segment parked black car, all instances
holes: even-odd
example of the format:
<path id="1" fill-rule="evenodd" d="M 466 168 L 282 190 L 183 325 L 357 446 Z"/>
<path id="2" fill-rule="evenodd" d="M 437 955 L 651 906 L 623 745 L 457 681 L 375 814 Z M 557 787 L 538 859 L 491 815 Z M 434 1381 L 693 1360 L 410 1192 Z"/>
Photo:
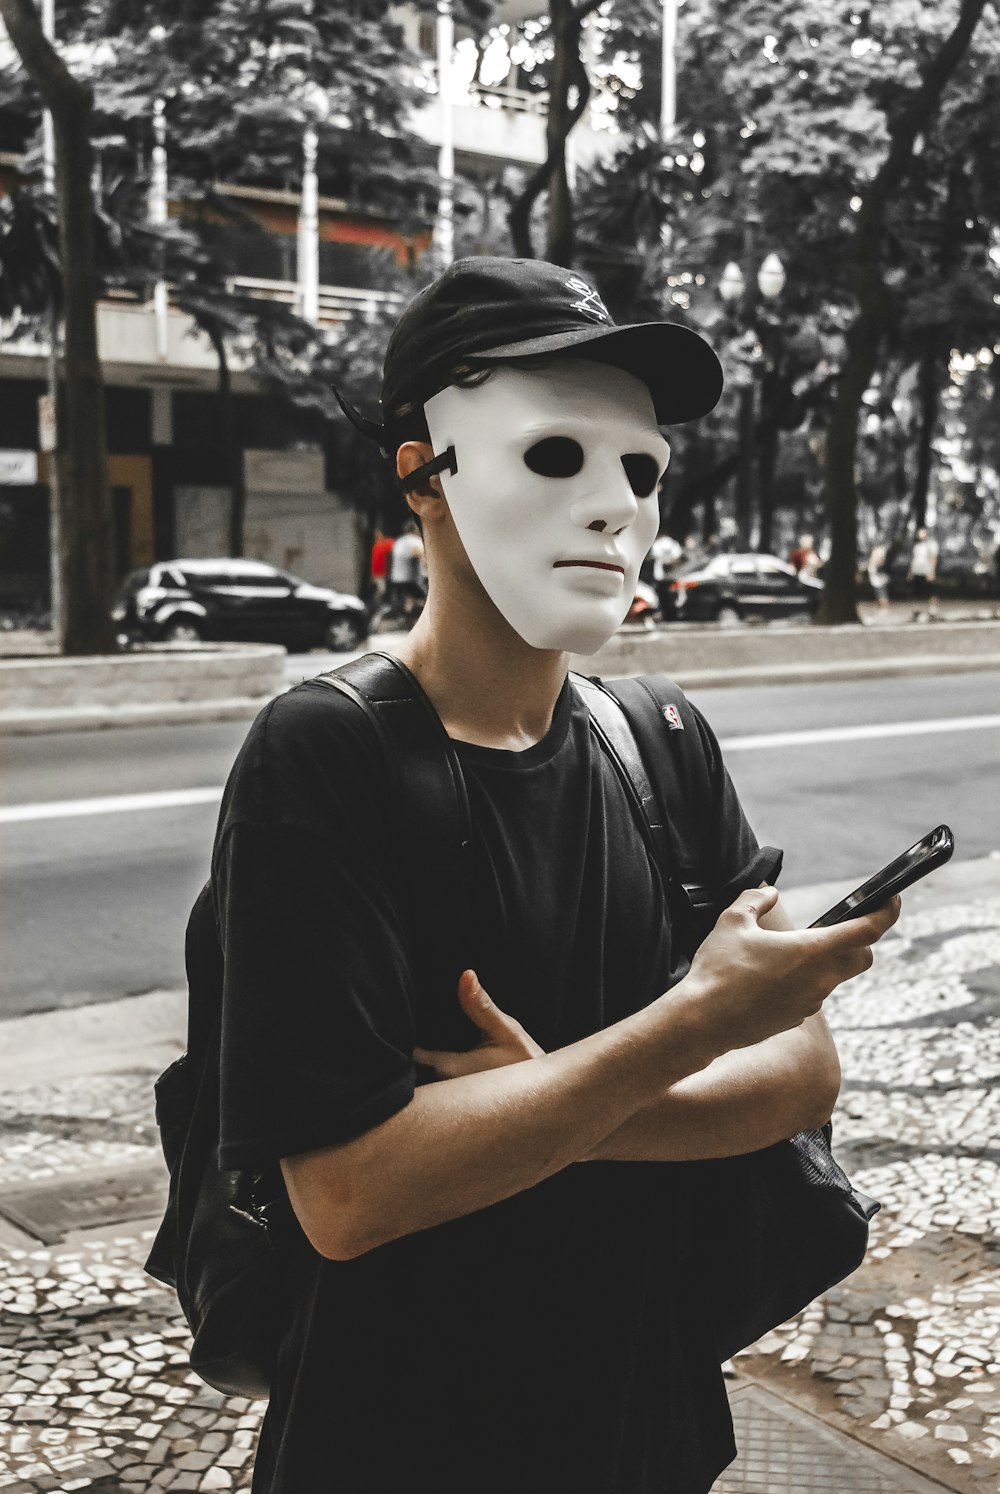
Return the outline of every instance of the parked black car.
<path id="1" fill-rule="evenodd" d="M 734 623 L 746 617 L 772 618 L 810 615 L 818 608 L 824 585 L 817 579 L 801 576 L 787 563 L 772 555 L 751 553 L 727 554 L 718 555 L 705 562 L 691 562 L 679 570 L 664 592 L 666 601 L 665 620 Z"/>
<path id="2" fill-rule="evenodd" d="M 307 583 L 264 562 L 240 559 L 181 559 L 131 571 L 118 591 L 112 610 L 120 648 L 141 641 L 195 642 L 200 640 L 273 642 L 295 650 L 324 646 L 335 652 L 353 649 L 367 634 L 368 614 L 364 603 L 355 596 Z"/>

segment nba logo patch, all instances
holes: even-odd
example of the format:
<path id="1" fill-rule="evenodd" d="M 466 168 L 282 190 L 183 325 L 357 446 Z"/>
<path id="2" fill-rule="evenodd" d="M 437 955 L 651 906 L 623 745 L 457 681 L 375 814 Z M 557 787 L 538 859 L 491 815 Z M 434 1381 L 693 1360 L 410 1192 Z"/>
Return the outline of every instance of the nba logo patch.
<path id="1" fill-rule="evenodd" d="M 669 704 L 662 707 L 662 714 L 669 730 L 674 731 L 683 731 L 685 728 L 676 705 Z"/>

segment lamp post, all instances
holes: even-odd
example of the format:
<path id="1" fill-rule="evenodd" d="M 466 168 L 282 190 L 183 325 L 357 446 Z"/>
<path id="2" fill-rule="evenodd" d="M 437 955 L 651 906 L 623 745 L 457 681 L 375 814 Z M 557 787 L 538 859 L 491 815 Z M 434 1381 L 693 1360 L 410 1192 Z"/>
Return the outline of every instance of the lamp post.
<path id="1" fill-rule="evenodd" d="M 319 229 L 317 160 L 318 138 L 316 129 L 310 124 L 303 132 L 303 164 L 301 196 L 297 243 L 297 267 L 299 315 L 314 326 L 319 322 Z"/>
<path id="2" fill-rule="evenodd" d="M 757 373 L 756 366 L 740 389 L 738 425 L 739 453 L 735 498 L 736 543 L 738 549 L 749 549 L 754 503 L 754 463 L 757 408 Z M 732 310 L 738 327 L 758 335 L 755 323 L 756 297 L 753 286 L 749 287 L 739 263 L 731 260 L 726 266 L 718 286 L 720 297 Z M 755 279 L 756 293 L 773 302 L 782 293 L 786 278 L 784 268 L 777 254 L 771 251 L 759 266 Z"/>
<path id="3" fill-rule="evenodd" d="M 39 447 L 48 453 L 50 583 L 50 623 L 59 651 L 63 649 L 63 605 L 61 524 L 59 478 L 58 364 L 59 313 L 54 295 L 48 314 L 48 341 L 46 365 L 46 394 L 39 399 Z M 47 108 L 43 113 L 43 184 L 49 199 L 54 202 L 56 190 L 54 126 L 51 113 Z M 42 0 L 41 13 L 44 36 L 52 43 L 55 38 L 55 0 Z"/>
<path id="4" fill-rule="evenodd" d="M 452 63 L 454 43 L 454 25 L 452 0 L 437 0 L 436 52 L 441 138 L 438 162 L 439 194 L 436 229 L 437 251 L 442 267 L 449 265 L 454 257 L 454 126 L 452 96 Z"/>
<path id="5" fill-rule="evenodd" d="M 665 146 L 673 137 L 676 119 L 676 72 L 677 0 L 661 0 L 661 43 L 662 71 L 660 129 L 661 139 Z"/>
<path id="6" fill-rule="evenodd" d="M 165 99 L 159 98 L 154 101 L 153 116 L 153 141 L 149 197 L 149 218 L 152 223 L 161 226 L 168 222 L 168 194 Z M 165 363 L 169 353 L 168 306 L 168 287 L 161 273 L 154 284 L 153 303 L 157 359 Z"/>

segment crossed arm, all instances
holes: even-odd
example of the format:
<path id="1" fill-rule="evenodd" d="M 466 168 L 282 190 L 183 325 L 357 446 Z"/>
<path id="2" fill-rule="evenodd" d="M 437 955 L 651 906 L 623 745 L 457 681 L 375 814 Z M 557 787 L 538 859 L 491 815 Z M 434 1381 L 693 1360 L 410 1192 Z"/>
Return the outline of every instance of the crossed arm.
<path id="1" fill-rule="evenodd" d="M 803 956 L 823 973 L 822 992 L 871 963 L 871 953 L 853 948 L 885 931 L 871 914 L 872 928 L 821 932 L 767 944 L 769 975 L 756 972 L 756 988 L 776 1006 L 777 1015 L 764 1021 L 750 1015 L 759 1040 L 750 1037 L 743 1012 L 742 1043 L 718 1056 L 721 1044 L 706 1051 L 704 1023 L 697 1013 L 699 981 L 687 1000 L 677 991 L 598 1033 L 546 1055 L 517 1022 L 494 1006 L 471 971 L 462 976 L 457 997 L 484 1034 L 480 1046 L 465 1054 L 414 1052 L 446 1082 L 425 1084 L 401 1111 L 349 1142 L 281 1159 L 289 1198 L 307 1236 L 320 1254 L 345 1261 L 401 1236 L 460 1217 L 532 1187 L 568 1165 L 589 1160 L 691 1160 L 756 1150 L 828 1119 L 839 1088 L 839 1064 L 816 998 L 795 995 L 806 978 Z M 790 929 L 772 891 L 755 914 L 752 894 L 743 894 L 727 915 L 725 943 L 744 949 L 751 930 L 759 946 L 762 928 Z M 790 1002 L 804 1008 L 797 1020 L 780 1013 Z M 755 986 L 753 968 L 747 967 L 746 984 Z"/>
<path id="2" fill-rule="evenodd" d="M 655 1102 L 638 1111 L 578 1160 L 657 1161 L 687 1161 L 743 1154 L 769 1146 L 802 1130 L 822 1125 L 831 1115 L 839 1092 L 841 1076 L 837 1051 L 822 1010 L 795 1027 L 755 1045 L 726 1052 L 703 1069 L 666 1086 Z M 444 1079 L 537 1057 L 542 1051 L 521 1025 L 494 1005 L 469 971 L 459 986 L 459 1001 L 483 1034 L 481 1045 L 466 1053 L 446 1053 L 417 1049 L 417 1057 Z M 783 931 L 794 927 L 780 901 L 760 919 L 760 926 Z"/>

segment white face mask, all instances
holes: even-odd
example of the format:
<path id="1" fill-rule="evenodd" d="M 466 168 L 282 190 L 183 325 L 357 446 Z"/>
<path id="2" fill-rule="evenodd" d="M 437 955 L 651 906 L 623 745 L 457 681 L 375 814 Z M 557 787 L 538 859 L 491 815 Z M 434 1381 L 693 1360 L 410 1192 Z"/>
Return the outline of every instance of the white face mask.
<path id="1" fill-rule="evenodd" d="M 502 365 L 478 388 L 448 387 L 428 400 L 424 409 L 435 454 L 454 446 L 457 472 L 441 475 L 443 490 L 468 559 L 492 601 L 513 629 L 532 647 L 591 654 L 609 640 L 621 624 L 634 597 L 640 567 L 659 529 L 657 487 L 668 462 L 669 448 L 659 432 L 648 387 L 635 376 L 607 365 L 566 358 L 543 370 L 525 371 Z"/>

